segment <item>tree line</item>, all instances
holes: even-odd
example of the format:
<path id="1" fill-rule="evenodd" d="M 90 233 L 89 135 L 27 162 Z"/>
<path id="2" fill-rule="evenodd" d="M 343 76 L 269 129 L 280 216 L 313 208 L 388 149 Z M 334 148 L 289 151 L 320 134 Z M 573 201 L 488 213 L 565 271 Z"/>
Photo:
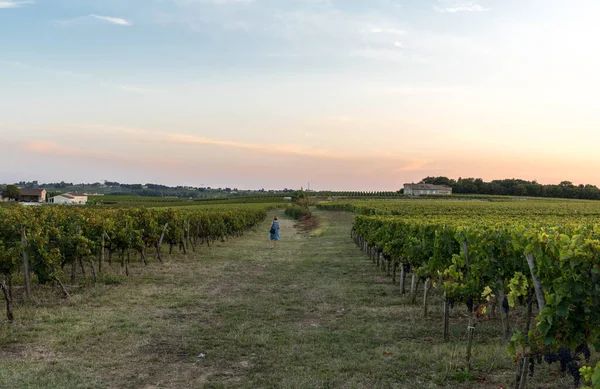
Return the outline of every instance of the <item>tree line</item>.
<path id="1" fill-rule="evenodd" d="M 597 186 L 589 184 L 583 185 L 576 185 L 569 181 L 563 181 L 558 184 L 551 184 L 545 185 L 541 184 L 536 181 L 530 181 L 519 179 L 510 179 L 494 180 L 487 182 L 480 178 L 458 178 L 457 180 L 442 176 L 437 177 L 426 177 L 420 181 L 424 184 L 445 185 L 452 187 L 454 194 L 474 194 L 497 195 L 560 198 L 581 199 L 600 200 L 600 190 Z"/>

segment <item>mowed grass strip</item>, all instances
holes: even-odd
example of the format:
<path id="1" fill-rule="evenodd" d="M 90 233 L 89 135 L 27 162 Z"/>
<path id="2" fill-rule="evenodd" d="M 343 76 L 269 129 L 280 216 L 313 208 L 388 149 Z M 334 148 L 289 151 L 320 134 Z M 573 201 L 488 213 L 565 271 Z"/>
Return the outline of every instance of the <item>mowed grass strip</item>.
<path id="1" fill-rule="evenodd" d="M 0 323 L 0 388 L 441 388 L 496 388 L 500 385 L 507 387 L 512 383 L 514 367 L 499 340 L 499 324 L 493 320 L 477 326 L 472 372 L 464 370 L 466 309 L 457 306 L 452 315 L 452 342 L 442 343 L 442 316 L 440 296 L 432 295 L 429 319 L 423 318 L 420 303 L 415 306 L 352 244 L 349 236 L 352 220 L 350 213 L 319 212 L 318 216 L 327 226 L 317 236 L 294 230 L 294 221 L 283 218 L 280 211 L 282 240 L 276 249 L 270 249 L 268 239 L 269 220 L 243 237 L 201 249 L 187 256 L 173 255 L 166 264 L 132 265 L 133 276 L 123 282 L 112 285 L 99 284 L 74 294 L 72 300 L 16 306 L 14 326 Z M 549 375 L 539 367 L 534 381 L 537 387 L 552 388 L 569 387 L 570 379 Z"/>

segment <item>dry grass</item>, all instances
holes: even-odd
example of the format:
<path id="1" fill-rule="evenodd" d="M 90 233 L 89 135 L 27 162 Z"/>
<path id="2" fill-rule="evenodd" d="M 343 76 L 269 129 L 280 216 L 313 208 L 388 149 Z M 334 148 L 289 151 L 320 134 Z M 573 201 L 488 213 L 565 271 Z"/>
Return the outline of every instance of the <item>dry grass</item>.
<path id="1" fill-rule="evenodd" d="M 17 305 L 15 325 L 0 324 L 0 388 L 423 388 L 509 388 L 513 379 L 513 365 L 499 342 L 498 322 L 483 322 L 477 327 L 473 372 L 464 371 L 464 331 L 467 324 L 463 307 L 455 307 L 452 319 L 452 341 L 444 344 L 441 339 L 442 313 L 438 297 L 433 296 L 429 319 L 423 319 L 420 305 L 411 306 L 394 285 L 353 246 L 348 235 L 352 216 L 342 213 L 320 213 L 328 232 L 322 236 L 310 236 L 293 228 L 293 221 L 282 218 L 282 240 L 276 249 L 269 248 L 267 223 L 242 238 L 201 250 L 187 256 L 175 255 L 165 264 L 153 263 L 149 266 L 132 265 L 133 276 L 119 284 L 101 284 L 75 292 L 70 301 L 38 296 L 34 303 Z M 553 376 L 539 368 L 530 388 L 568 388 L 571 380 Z"/>

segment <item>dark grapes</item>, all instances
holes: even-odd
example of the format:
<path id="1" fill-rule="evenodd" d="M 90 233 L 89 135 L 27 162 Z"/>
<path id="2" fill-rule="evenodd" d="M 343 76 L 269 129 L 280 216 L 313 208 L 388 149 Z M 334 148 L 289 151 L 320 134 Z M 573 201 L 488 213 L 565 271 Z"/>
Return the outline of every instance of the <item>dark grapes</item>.
<path id="1" fill-rule="evenodd" d="M 570 349 L 566 348 L 560 348 L 558 352 L 558 360 L 560 361 L 561 369 L 562 372 L 565 372 L 567 368 L 567 364 L 573 360 Z"/>
<path id="2" fill-rule="evenodd" d="M 536 353 L 537 363 L 538 364 L 542 364 L 543 360 L 543 355 L 539 353 L 537 355 Z"/>
<path id="3" fill-rule="evenodd" d="M 502 302 L 502 307 L 505 313 L 508 314 L 509 310 L 509 305 L 506 296 Z"/>
<path id="4" fill-rule="evenodd" d="M 467 307 L 470 313 L 474 312 L 473 311 L 473 299 L 468 299 L 466 302 Z"/>
<path id="5" fill-rule="evenodd" d="M 580 368 L 577 362 L 573 361 L 571 361 L 567 366 L 568 373 L 573 376 L 574 380 L 574 383 L 575 387 L 579 387 L 580 383 L 580 375 L 579 368 Z"/>
<path id="6" fill-rule="evenodd" d="M 529 360 L 529 376 L 532 377 L 533 377 L 534 374 L 535 362 L 533 357 L 530 357 Z"/>
<path id="7" fill-rule="evenodd" d="M 549 364 L 551 364 L 558 361 L 558 356 L 556 353 L 546 352 L 543 356 L 545 362 Z"/>
<path id="8" fill-rule="evenodd" d="M 583 351 L 584 357 L 586 361 L 587 362 L 589 363 L 591 355 L 591 351 L 590 350 L 589 345 L 585 344 Z"/>
<path id="9" fill-rule="evenodd" d="M 449 299 L 448 302 L 451 309 L 455 309 L 454 308 L 455 299 L 451 298 L 453 299 Z"/>
<path id="10" fill-rule="evenodd" d="M 576 354 L 582 353 L 587 363 L 589 361 L 591 354 L 589 347 L 587 343 L 585 343 L 580 345 L 575 349 Z"/>

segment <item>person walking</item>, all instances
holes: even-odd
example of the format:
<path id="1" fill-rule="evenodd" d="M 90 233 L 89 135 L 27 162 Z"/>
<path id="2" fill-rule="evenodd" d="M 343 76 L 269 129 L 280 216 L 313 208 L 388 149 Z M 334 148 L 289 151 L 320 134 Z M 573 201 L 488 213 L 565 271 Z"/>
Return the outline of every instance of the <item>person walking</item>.
<path id="1" fill-rule="evenodd" d="M 281 240 L 280 239 L 280 230 L 278 218 L 279 217 L 275 216 L 272 223 L 270 230 L 270 234 L 271 248 L 275 248 L 277 244 L 277 241 Z"/>

